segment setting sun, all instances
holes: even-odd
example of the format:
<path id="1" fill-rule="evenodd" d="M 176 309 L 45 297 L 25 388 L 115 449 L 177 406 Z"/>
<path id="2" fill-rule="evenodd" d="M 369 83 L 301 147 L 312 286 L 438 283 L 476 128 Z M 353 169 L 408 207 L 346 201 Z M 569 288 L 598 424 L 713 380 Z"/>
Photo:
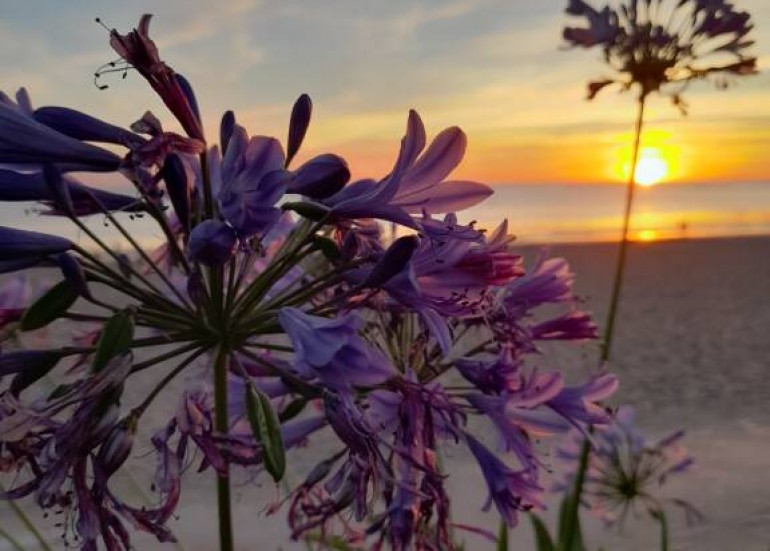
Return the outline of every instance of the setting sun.
<path id="1" fill-rule="evenodd" d="M 635 173 L 635 182 L 642 186 L 651 186 L 656 184 L 663 180 L 669 173 L 669 168 L 668 164 L 661 154 L 660 150 L 656 148 L 646 148 L 641 151 L 640 156 Z"/>

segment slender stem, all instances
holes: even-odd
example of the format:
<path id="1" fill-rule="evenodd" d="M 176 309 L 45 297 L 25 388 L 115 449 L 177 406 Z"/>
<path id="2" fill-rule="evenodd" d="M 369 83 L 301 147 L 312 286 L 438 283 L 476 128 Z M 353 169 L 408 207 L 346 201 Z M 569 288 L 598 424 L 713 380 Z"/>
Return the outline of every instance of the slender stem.
<path id="1" fill-rule="evenodd" d="M 628 236 L 635 185 L 635 176 L 638 160 L 642 133 L 646 94 L 642 93 L 638 101 L 638 111 L 635 129 L 635 136 L 630 173 L 628 178 L 622 236 L 620 243 L 616 268 L 601 352 L 601 361 L 605 362 L 609 359 L 621 289 L 625 268 L 628 243 Z"/>
<path id="2" fill-rule="evenodd" d="M 314 399 L 321 396 L 321 391 L 315 386 L 308 383 L 294 374 L 284 371 L 273 364 L 267 361 L 259 355 L 250 351 L 243 346 L 237 351 L 267 369 L 274 375 L 279 377 L 296 392 L 300 394 L 307 399 Z"/>
<path id="3" fill-rule="evenodd" d="M 572 550 L 580 530 L 579 511 L 586 473 L 588 468 L 588 462 L 590 451 L 590 443 L 586 438 L 582 445 L 575 482 L 572 492 L 567 498 L 568 499 L 562 543 L 563 547 L 559 548 L 568 551 Z"/>
<path id="4" fill-rule="evenodd" d="M 179 365 L 174 368 L 165 376 L 161 380 L 142 403 L 133 410 L 139 417 L 143 414 L 155 398 L 171 381 L 196 359 L 203 354 L 208 351 L 208 348 L 201 348 L 196 350 L 189 356 L 182 361 Z"/>
<path id="5" fill-rule="evenodd" d="M 227 381 L 229 358 L 229 352 L 224 346 L 218 350 L 214 368 L 215 420 L 214 419 L 215 429 L 220 435 L 227 435 L 229 427 L 227 405 Z M 217 497 L 219 524 L 220 551 L 233 551 L 234 547 L 232 521 L 229 473 L 226 469 L 224 473 L 217 471 Z M 225 463 L 225 469 L 230 468 Z"/>
<path id="6" fill-rule="evenodd" d="M 133 365 L 131 369 L 132 374 L 136 373 L 152 366 L 181 354 L 192 351 L 203 346 L 198 342 L 192 342 L 181 347 L 159 355 L 145 361 Z"/>
<path id="7" fill-rule="evenodd" d="M 668 522 L 664 511 L 661 509 L 654 512 L 652 516 L 659 522 L 660 526 L 660 551 L 668 551 L 669 547 L 669 535 Z"/>
<path id="8" fill-rule="evenodd" d="M 7 532 L 0 527 L 0 536 L 11 544 L 12 548 L 18 551 L 25 551 L 24 547 L 13 537 Z"/>
<path id="9" fill-rule="evenodd" d="M 147 292 L 134 285 L 130 280 L 107 265 L 96 256 L 76 244 L 73 249 L 81 255 L 84 259 L 83 266 L 92 272 L 88 276 L 95 276 L 101 278 L 97 281 L 103 282 L 108 281 L 112 281 L 112 285 L 118 285 L 117 290 L 132 297 L 137 298 L 137 295 L 143 296 L 148 294 Z"/>
<path id="10" fill-rule="evenodd" d="M 130 234 L 113 215 L 110 211 L 101 206 L 103 213 L 113 225 L 127 240 L 141 257 L 166 285 L 188 309 L 192 309 L 186 297 L 180 292 L 163 271 L 149 256 Z"/>
<path id="11" fill-rule="evenodd" d="M 117 262 L 121 262 L 119 255 L 106 245 L 103 240 L 96 235 L 91 229 L 76 217 L 71 217 L 71 220 L 103 250 Z M 162 296 L 163 294 L 157 287 L 130 264 L 124 264 L 130 272 L 147 286 L 152 291 Z M 74 246 L 72 250 L 76 250 L 79 254 L 83 255 L 103 266 L 106 266 L 99 261 L 94 259 L 93 255 L 85 256 L 82 247 Z"/>
<path id="12" fill-rule="evenodd" d="M 23 510 L 18 505 L 15 501 L 9 499 L 8 505 L 27 530 L 32 534 L 37 541 L 40 547 L 44 551 L 52 551 L 52 549 L 46 540 L 42 535 Z M 0 492 L 5 490 L 4 486 L 0 483 Z"/>
<path id="13" fill-rule="evenodd" d="M 160 210 L 157 206 L 146 200 L 146 204 L 148 204 L 148 211 L 150 214 L 158 223 L 165 235 L 172 255 L 174 255 L 179 263 L 187 274 L 191 273 L 191 268 L 184 254 L 178 244 L 177 239 L 170 227 L 162 210 Z"/>
<path id="14" fill-rule="evenodd" d="M 106 322 L 109 318 L 102 316 L 98 316 L 79 313 L 71 312 L 67 312 L 69 313 L 62 314 L 60 318 L 69 319 L 75 321 L 97 322 L 101 323 Z"/>

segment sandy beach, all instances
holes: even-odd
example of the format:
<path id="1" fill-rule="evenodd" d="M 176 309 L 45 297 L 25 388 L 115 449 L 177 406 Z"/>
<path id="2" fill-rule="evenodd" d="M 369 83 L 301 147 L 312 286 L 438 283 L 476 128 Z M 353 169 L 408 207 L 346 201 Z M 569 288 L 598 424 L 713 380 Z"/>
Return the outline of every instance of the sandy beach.
<path id="1" fill-rule="evenodd" d="M 667 494 L 684 498 L 699 508 L 707 519 L 697 526 L 687 527 L 678 511 L 672 511 L 672 550 L 723 551 L 767 551 L 770 543 L 770 391 L 767 372 L 770 355 L 770 238 L 733 238 L 632 244 L 611 369 L 620 376 L 621 387 L 613 402 L 636 407 L 641 425 L 656 437 L 678 428 L 687 428 L 686 443 L 697 461 L 696 468 L 667 485 Z M 265 479 L 236 486 L 236 531 L 239 550 L 307 549 L 304 544 L 289 542 L 283 516 L 266 517 L 264 507 L 283 494 Z M 188 551 L 216 550 L 216 517 L 212 474 L 196 475 L 192 470 L 186 476 L 182 506 L 172 528 Z M 577 290 L 600 324 L 604 318 L 616 248 L 613 244 L 553 246 L 551 253 L 569 258 L 577 277 Z M 445 450 L 455 521 L 496 529 L 496 516 L 479 511 L 487 495 L 471 458 L 452 448 Z M 584 514 L 590 548 L 611 551 L 658 550 L 656 527 L 641 514 L 621 531 L 608 531 Z M 557 352 L 545 348 L 542 365 L 554 364 L 571 374 L 594 368 L 598 348 L 592 343 Z M 298 452 L 290 468 L 295 482 L 325 447 L 323 441 Z M 142 457 L 149 450 L 144 443 L 135 450 L 132 469 L 137 480 L 147 485 L 152 467 Z M 533 549 L 530 525 L 524 517 L 520 527 L 513 531 L 511 549 Z M 469 550 L 492 550 L 494 545 L 474 535 L 457 534 Z M 172 549 L 139 534 L 134 539 L 137 550 Z M 0 525 L 9 532 L 20 533 L 10 511 L 1 505 Z M 39 521 L 53 541 L 61 535 L 51 519 Z M 170 400 L 161 407 L 169 412 L 175 405 Z M 36 549 L 30 540 L 21 539 L 28 549 Z M 531 259 L 534 250 L 528 247 L 522 251 Z M 13 549 L 0 542 L 0 551 Z"/>

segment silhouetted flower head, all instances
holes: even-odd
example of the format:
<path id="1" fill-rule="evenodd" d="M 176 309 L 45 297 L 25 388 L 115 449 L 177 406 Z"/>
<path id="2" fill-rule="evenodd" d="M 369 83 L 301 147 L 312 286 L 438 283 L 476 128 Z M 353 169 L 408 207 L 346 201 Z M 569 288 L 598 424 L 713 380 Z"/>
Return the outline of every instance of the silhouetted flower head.
<path id="1" fill-rule="evenodd" d="M 719 77 L 718 84 L 726 87 L 729 77 L 756 73 L 756 57 L 748 52 L 753 43 L 749 36 L 752 26 L 749 13 L 737 10 L 733 3 L 723 0 L 625 0 L 616 7 L 608 4 L 599 10 L 583 0 L 569 0 L 566 12 L 570 15 L 583 20 L 584 25 L 577 27 L 566 27 L 563 32 L 564 39 L 571 45 L 585 48 L 600 47 L 605 61 L 616 74 L 589 83 L 588 98 L 592 99 L 604 87 L 617 83 L 627 89 L 637 86 L 641 95 L 659 91 L 666 84 L 686 84 L 691 81 L 713 75 Z M 680 94 L 683 87 L 673 92 L 674 103 L 683 108 Z"/>

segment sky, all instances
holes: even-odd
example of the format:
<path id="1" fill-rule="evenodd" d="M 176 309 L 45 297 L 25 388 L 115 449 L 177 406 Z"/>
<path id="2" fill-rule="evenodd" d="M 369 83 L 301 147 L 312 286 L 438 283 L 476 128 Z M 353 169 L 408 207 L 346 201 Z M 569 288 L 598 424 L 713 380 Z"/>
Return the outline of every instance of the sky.
<path id="1" fill-rule="evenodd" d="M 134 27 L 143 12 L 155 13 L 151 31 L 166 62 L 193 82 L 209 136 L 216 136 L 220 114 L 230 108 L 251 133 L 284 137 L 293 100 L 304 91 L 314 99 L 314 116 L 302 156 L 334 151 L 347 159 L 355 176 L 383 176 L 392 165 L 410 108 L 419 110 L 431 135 L 456 124 L 467 132 L 470 146 L 456 177 L 492 183 L 621 183 L 629 154 L 634 110 L 633 96 L 609 90 L 592 102 L 584 101 L 586 82 L 606 74 L 597 51 L 565 49 L 560 30 L 569 20 L 561 0 L 432 0 L 428 1 L 306 0 L 163 1 L 27 0 L 3 3 L 0 13 L 0 89 L 9 92 L 25 85 L 35 105 L 65 105 L 128 126 L 149 108 L 173 128 L 172 119 L 137 73 L 105 79 L 110 88 L 100 92 L 91 81 L 94 68 L 116 57 L 107 44 L 108 32 L 93 21 L 98 16 L 122 32 Z M 710 82 L 697 82 L 686 92 L 691 114 L 682 118 L 666 98 L 655 98 L 649 105 L 644 143 L 650 156 L 662 155 L 667 165 L 666 182 L 770 182 L 770 71 L 758 75 L 738 81 L 729 91 L 718 91 Z M 760 70 L 770 65 L 770 19 L 770 0 L 735 0 L 739 7 L 750 11 L 759 28 L 753 32 Z"/>

